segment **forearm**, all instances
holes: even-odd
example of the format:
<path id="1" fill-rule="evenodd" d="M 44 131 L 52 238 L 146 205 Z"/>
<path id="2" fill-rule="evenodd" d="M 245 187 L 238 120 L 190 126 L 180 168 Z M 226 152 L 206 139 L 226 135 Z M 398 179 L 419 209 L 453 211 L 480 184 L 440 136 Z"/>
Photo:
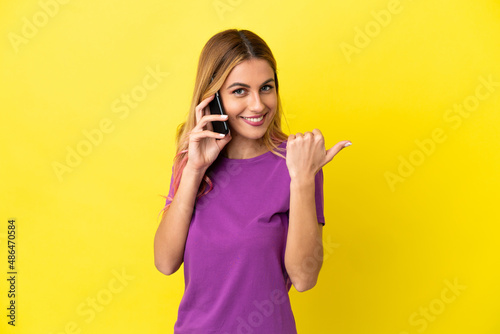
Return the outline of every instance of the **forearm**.
<path id="1" fill-rule="evenodd" d="M 316 283 L 323 260 L 323 250 L 321 228 L 317 220 L 315 197 L 315 180 L 314 176 L 292 178 L 290 186 L 290 200 L 289 225 L 285 255 L 285 266 L 288 274 L 295 288 L 299 291 L 304 291 L 313 287 Z"/>
<path id="2" fill-rule="evenodd" d="M 204 171 L 196 171 L 192 169 L 187 165 L 183 171 L 179 187 L 169 207 L 163 216 L 155 235 L 154 244 L 155 265 L 160 272 L 169 275 L 177 271 L 183 261 L 184 250 L 197 193 L 202 179 L 204 175 Z"/>

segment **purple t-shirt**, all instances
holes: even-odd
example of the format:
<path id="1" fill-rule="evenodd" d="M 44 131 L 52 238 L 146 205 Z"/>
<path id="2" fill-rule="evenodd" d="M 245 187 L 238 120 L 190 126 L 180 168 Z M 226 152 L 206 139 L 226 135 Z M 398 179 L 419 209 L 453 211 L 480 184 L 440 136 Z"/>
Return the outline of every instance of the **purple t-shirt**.
<path id="1" fill-rule="evenodd" d="M 179 307 L 177 320 L 174 327 L 175 334 L 249 334 L 292 334 L 297 332 L 288 293 L 292 285 L 285 268 L 284 257 L 289 218 L 290 190 L 290 178 L 285 160 L 270 152 L 248 159 L 231 159 L 219 156 L 206 172 L 213 183 L 213 190 L 196 201 L 185 246 L 184 263 L 185 291 Z M 318 222 L 324 225 L 323 206 L 323 173 L 321 169 L 315 176 L 316 211 Z M 171 181 L 170 196 L 174 196 Z M 284 141 L 280 147 L 287 147 Z"/>

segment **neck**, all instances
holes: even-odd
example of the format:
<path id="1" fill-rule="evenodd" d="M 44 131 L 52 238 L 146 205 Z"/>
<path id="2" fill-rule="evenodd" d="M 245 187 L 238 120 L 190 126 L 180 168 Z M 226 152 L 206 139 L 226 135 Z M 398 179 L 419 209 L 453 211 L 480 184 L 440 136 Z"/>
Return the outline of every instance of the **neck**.
<path id="1" fill-rule="evenodd" d="M 244 139 L 246 140 L 239 140 L 233 137 L 229 143 L 225 147 L 221 153 L 227 158 L 232 159 L 247 159 L 252 158 L 258 156 L 267 152 L 268 150 L 263 141 L 262 138 L 258 140 Z"/>

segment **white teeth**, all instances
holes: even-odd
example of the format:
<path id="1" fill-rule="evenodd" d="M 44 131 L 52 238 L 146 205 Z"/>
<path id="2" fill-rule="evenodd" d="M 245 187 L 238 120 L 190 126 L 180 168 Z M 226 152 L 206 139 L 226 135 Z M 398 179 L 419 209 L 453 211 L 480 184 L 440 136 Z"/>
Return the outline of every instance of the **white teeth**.
<path id="1" fill-rule="evenodd" d="M 258 118 L 251 118 L 241 117 L 251 122 L 257 122 L 255 123 L 262 121 L 264 116 L 262 116 Z"/>

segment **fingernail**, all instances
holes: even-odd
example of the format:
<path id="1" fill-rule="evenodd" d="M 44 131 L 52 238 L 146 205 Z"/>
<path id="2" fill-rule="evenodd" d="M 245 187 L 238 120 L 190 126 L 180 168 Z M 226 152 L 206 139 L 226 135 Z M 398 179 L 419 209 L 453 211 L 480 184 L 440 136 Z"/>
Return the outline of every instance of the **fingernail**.
<path id="1" fill-rule="evenodd" d="M 222 118 L 227 118 L 229 116 L 227 115 L 221 115 Z"/>
<path id="2" fill-rule="evenodd" d="M 220 137 L 224 137 L 226 135 L 221 133 L 219 135 Z"/>
<path id="3" fill-rule="evenodd" d="M 351 144 L 353 143 L 349 142 L 345 144 L 344 147 L 347 147 L 353 145 Z"/>

